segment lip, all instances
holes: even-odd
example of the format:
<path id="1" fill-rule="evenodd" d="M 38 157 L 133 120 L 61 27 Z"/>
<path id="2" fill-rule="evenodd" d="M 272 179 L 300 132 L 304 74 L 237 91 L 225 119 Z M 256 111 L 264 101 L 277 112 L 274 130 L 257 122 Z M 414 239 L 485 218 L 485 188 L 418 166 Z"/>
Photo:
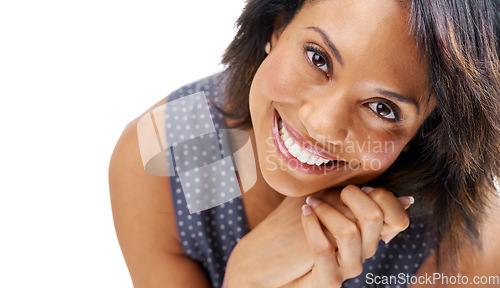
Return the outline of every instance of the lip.
<path id="1" fill-rule="evenodd" d="M 316 155 L 326 159 L 329 160 L 335 160 L 340 161 L 340 159 L 338 159 L 333 155 L 308 143 L 297 131 L 290 126 L 286 122 L 282 120 L 282 122 L 286 129 L 289 133 L 291 137 L 309 152 Z M 279 114 L 276 110 L 275 117 L 278 119 L 280 115 Z"/>
<path id="2" fill-rule="evenodd" d="M 335 165 L 328 166 L 322 165 L 319 166 L 315 165 L 311 165 L 301 162 L 295 157 L 289 153 L 282 140 L 278 128 L 278 120 L 280 116 L 276 109 L 275 110 L 272 128 L 274 142 L 280 156 L 287 164 L 291 168 L 306 174 L 324 174 L 338 169 L 344 166 L 347 162 L 338 159 L 332 155 L 313 146 L 306 142 L 304 138 L 299 133 L 289 126 L 283 121 L 282 122 L 294 140 L 300 143 L 308 151 L 329 160 L 336 160 L 339 162 Z"/>

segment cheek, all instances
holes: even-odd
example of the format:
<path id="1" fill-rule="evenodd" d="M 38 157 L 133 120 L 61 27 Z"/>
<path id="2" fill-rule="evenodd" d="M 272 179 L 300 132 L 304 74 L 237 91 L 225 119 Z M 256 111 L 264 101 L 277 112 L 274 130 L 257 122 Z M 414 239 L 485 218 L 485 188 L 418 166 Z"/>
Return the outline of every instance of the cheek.
<path id="1" fill-rule="evenodd" d="M 397 138 L 391 139 L 391 137 L 386 138 L 381 138 L 376 140 L 366 141 L 364 145 L 361 146 L 359 150 L 360 154 L 360 164 L 363 170 L 372 171 L 382 172 L 388 169 L 394 162 L 398 157 L 406 144 L 410 140 L 405 138 Z"/>
<path id="2" fill-rule="evenodd" d="M 363 154 L 361 162 L 363 169 L 371 171 L 378 171 L 382 172 L 388 169 L 392 165 L 399 155 L 401 151 L 393 151 L 391 147 L 389 147 L 388 152 L 382 151 L 384 152 L 378 152 L 374 151 L 370 153 Z M 382 150 L 386 149 L 383 146 L 381 149 Z"/>
<path id="3" fill-rule="evenodd" d="M 300 64 L 294 57 L 287 57 L 286 52 L 281 52 L 280 49 L 272 52 L 263 62 L 256 73 L 254 81 L 252 85 L 252 90 L 256 95 L 258 97 L 263 97 L 272 102 L 289 102 L 297 99 L 296 95 L 303 91 L 304 75 L 298 72 L 301 70 Z"/>

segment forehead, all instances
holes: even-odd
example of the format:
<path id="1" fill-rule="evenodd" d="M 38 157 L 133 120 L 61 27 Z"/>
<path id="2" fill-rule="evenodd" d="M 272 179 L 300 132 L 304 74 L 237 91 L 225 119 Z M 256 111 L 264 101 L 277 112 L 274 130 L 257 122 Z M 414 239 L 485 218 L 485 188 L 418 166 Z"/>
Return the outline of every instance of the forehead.
<path id="1" fill-rule="evenodd" d="M 424 61 L 420 61 L 420 54 L 416 47 L 414 35 L 410 32 L 409 21 L 409 9 L 399 0 L 324 0 L 309 2 L 302 8 L 290 24 L 296 32 L 305 34 L 314 32 L 308 31 L 304 32 L 304 27 L 316 26 L 322 29 L 330 38 L 339 51 L 346 65 L 346 71 L 351 71 L 358 77 L 363 79 L 404 90 L 410 94 L 421 92 L 426 82 L 427 68 Z"/>

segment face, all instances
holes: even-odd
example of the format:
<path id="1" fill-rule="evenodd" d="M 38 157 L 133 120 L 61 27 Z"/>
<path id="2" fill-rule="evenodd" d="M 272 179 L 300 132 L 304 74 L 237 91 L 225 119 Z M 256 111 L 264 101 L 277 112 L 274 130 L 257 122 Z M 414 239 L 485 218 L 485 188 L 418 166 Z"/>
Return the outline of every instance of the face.
<path id="1" fill-rule="evenodd" d="M 306 4 L 283 30 L 275 31 L 271 40 L 271 51 L 258 69 L 250 90 L 250 107 L 259 163 L 262 174 L 269 185 L 280 193 L 290 196 L 302 196 L 330 187 L 364 183 L 377 177 L 393 163 L 407 143 L 412 139 L 432 108 L 433 102 L 427 102 L 423 96 L 426 91 L 426 69 L 424 61 L 419 62 L 419 54 L 407 23 L 408 11 L 399 1 L 391 0 L 366 1 L 360 0 L 329 0 Z"/>

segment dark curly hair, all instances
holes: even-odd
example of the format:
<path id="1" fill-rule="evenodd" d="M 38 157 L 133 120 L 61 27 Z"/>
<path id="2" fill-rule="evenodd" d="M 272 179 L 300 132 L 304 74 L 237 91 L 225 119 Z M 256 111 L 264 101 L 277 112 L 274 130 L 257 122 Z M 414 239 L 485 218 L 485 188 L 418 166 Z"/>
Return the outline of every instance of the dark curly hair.
<path id="1" fill-rule="evenodd" d="M 417 200 L 411 212 L 411 217 L 423 217 L 437 227 L 438 258 L 457 256 L 458 248 L 467 245 L 480 249 L 478 228 L 488 204 L 495 193 L 494 179 L 500 175 L 500 68 L 499 57 L 500 5 L 498 0 L 401 0 L 405 4 L 409 4 L 410 14 L 409 24 L 416 37 L 416 45 L 428 65 L 428 80 L 429 94 L 436 99 L 436 108 L 423 124 L 410 144 L 410 151 L 402 154 L 384 174 L 369 184 L 385 187 L 397 194 L 414 196 Z M 269 40 L 277 22 L 284 28 L 304 4 L 314 0 L 249 0 L 237 23 L 238 32 L 224 54 L 222 63 L 227 65 L 228 80 L 226 90 L 225 115 L 237 121 L 236 127 L 251 128 L 248 97 L 253 77 L 266 55 L 263 48 Z M 446 240 L 446 252 L 441 248 Z"/>

